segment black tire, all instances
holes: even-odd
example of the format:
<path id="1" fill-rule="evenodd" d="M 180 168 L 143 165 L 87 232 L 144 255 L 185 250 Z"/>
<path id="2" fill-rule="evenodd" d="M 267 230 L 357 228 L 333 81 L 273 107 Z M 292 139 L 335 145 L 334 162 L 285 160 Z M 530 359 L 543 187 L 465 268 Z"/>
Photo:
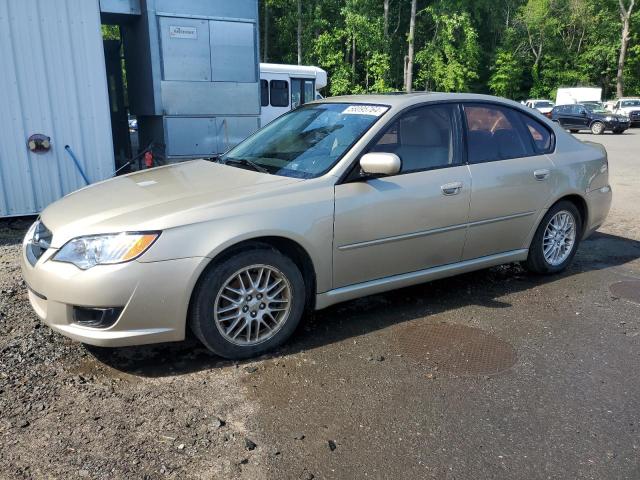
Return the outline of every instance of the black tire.
<path id="1" fill-rule="evenodd" d="M 614 129 L 613 132 L 615 134 L 623 134 L 625 130 L 623 129 Z"/>
<path id="2" fill-rule="evenodd" d="M 593 135 L 600 135 L 604 133 L 606 128 L 604 123 L 599 121 L 596 121 L 591 124 L 590 129 Z"/>
<path id="3" fill-rule="evenodd" d="M 558 273 L 564 270 L 571 264 L 581 240 L 583 220 L 578 209 L 575 204 L 569 201 L 560 201 L 551 207 L 545 215 L 535 233 L 530 246 L 527 260 L 522 264 L 526 269 L 534 273 L 541 274 L 553 274 Z M 558 265 L 552 265 L 545 259 L 543 251 L 543 237 L 546 229 L 549 223 L 554 216 L 561 211 L 566 211 L 572 215 L 575 223 L 575 240 L 570 253 L 566 259 Z"/>
<path id="4" fill-rule="evenodd" d="M 577 129 L 570 129 L 570 131 L 569 129 L 570 133 L 574 134 L 579 132 L 579 130 Z"/>
<path id="5" fill-rule="evenodd" d="M 193 294 L 190 309 L 189 324 L 196 337 L 212 352 L 227 359 L 242 359 L 257 356 L 281 345 L 292 335 L 299 323 L 305 308 L 305 284 L 302 274 L 294 262 L 277 250 L 264 246 L 241 251 L 222 261 L 214 264 L 204 272 Z M 252 265 L 265 265 L 274 267 L 285 276 L 289 283 L 291 290 L 291 304 L 289 314 L 282 325 L 273 336 L 260 343 L 252 345 L 237 345 L 226 339 L 219 330 L 214 319 L 214 311 L 217 294 L 224 286 L 226 281 L 237 272 Z"/>

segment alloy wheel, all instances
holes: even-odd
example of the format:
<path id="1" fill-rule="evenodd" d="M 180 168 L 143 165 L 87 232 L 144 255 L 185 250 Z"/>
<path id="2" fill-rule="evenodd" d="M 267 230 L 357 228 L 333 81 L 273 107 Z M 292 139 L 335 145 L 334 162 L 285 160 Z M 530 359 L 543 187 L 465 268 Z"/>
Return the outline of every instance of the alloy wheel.
<path id="1" fill-rule="evenodd" d="M 287 321 L 291 310 L 292 290 L 290 282 L 282 272 L 273 266 L 260 264 L 246 267 L 232 274 L 223 284 L 215 299 L 214 312 L 214 321 L 221 335 L 228 341 L 236 345 L 245 346 L 251 346 L 259 344 L 273 337 Z"/>
<path id="2" fill-rule="evenodd" d="M 565 210 L 561 210 L 551 218 L 545 229 L 542 243 L 543 253 L 546 262 L 550 265 L 557 266 L 563 263 L 571 254 L 576 238 L 576 223 L 572 214 Z"/>

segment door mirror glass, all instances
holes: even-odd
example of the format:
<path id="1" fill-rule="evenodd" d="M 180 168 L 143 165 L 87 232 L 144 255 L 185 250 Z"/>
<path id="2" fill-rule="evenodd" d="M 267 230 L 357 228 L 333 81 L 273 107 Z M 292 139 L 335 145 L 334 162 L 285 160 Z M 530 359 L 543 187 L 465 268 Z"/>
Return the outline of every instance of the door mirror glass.
<path id="1" fill-rule="evenodd" d="M 382 175 L 386 176 L 398 174 L 401 168 L 401 161 L 397 154 L 382 152 L 376 152 L 363 155 L 360 160 L 360 165 L 362 172 L 368 175 Z"/>

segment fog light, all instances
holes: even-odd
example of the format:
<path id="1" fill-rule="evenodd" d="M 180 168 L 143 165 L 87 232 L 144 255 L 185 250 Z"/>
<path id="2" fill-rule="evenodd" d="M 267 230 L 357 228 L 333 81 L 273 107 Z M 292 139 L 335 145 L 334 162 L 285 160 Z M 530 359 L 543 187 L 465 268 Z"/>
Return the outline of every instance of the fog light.
<path id="1" fill-rule="evenodd" d="M 124 307 L 91 308 L 74 306 L 73 309 L 73 317 L 76 324 L 87 327 L 96 328 L 107 328 L 113 325 L 119 317 Z"/>

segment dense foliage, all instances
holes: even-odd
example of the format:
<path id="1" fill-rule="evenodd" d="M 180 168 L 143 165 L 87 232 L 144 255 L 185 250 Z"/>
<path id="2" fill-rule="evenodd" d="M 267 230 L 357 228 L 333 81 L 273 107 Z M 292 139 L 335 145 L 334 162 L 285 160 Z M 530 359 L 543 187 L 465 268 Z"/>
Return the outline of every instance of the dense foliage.
<path id="1" fill-rule="evenodd" d="M 516 99 L 529 97 L 554 98 L 556 88 L 564 86 L 601 86 L 605 98 L 614 97 L 623 30 L 622 7 L 628 8 L 633 0 L 417 0 L 414 41 L 415 54 L 411 87 L 416 90 L 487 92 Z M 329 85 L 326 94 L 335 95 L 347 93 L 392 91 L 404 89 L 408 49 L 411 0 L 260 0 L 261 60 L 282 63 L 297 63 L 300 54 L 302 63 L 321 66 L 329 72 Z M 640 8 L 636 5 L 629 19 L 628 46 L 623 67 L 624 95 L 640 94 Z"/>

